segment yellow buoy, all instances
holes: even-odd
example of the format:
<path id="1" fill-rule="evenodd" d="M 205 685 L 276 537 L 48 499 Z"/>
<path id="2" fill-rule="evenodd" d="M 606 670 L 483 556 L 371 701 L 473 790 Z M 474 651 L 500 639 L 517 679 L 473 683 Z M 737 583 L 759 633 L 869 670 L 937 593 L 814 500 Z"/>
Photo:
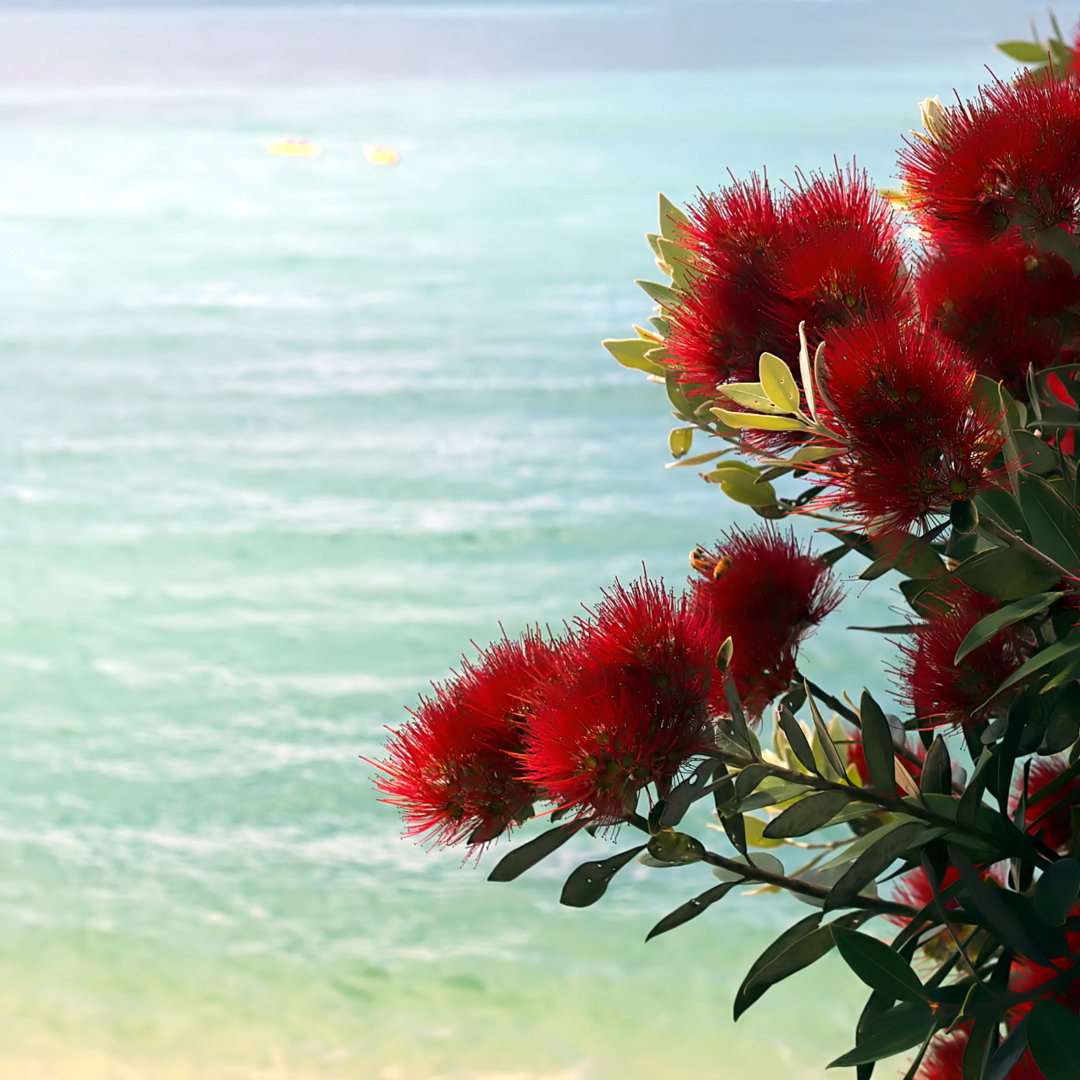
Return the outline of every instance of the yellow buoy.
<path id="1" fill-rule="evenodd" d="M 321 155 L 323 151 L 321 145 L 309 139 L 300 137 L 279 137 L 267 141 L 266 148 L 269 153 L 279 156 L 298 157 L 316 157 Z"/>
<path id="2" fill-rule="evenodd" d="M 383 145 L 367 144 L 363 146 L 363 154 L 369 163 L 383 166 L 394 165 L 398 164 L 398 154 L 390 147 Z"/>

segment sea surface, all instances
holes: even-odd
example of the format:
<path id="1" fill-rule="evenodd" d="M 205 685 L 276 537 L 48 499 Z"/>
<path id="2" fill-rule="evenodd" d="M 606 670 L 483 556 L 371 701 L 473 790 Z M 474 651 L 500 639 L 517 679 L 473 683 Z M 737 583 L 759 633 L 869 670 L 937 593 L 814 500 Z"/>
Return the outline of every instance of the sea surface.
<path id="1" fill-rule="evenodd" d="M 654 228 L 657 190 L 678 201 L 764 166 L 775 181 L 855 157 L 884 185 L 921 97 L 971 92 L 994 59 L 993 39 L 1024 36 L 1030 4 L 1005 4 L 907 4 L 916 28 L 854 3 L 616 4 L 0 12 L 0 313 L 0 1074 L 7 1078 L 357 1078 L 361 1080 L 810 1080 L 850 1044 L 861 995 L 831 959 L 771 992 L 735 1026 L 732 995 L 757 952 L 806 909 L 777 896 L 733 896 L 690 925 L 645 945 L 656 919 L 714 882 L 706 868 L 626 870 L 591 910 L 559 907 L 560 882 L 576 864 L 634 842 L 583 838 L 511 885 L 484 881 L 505 841 L 476 861 L 402 840 L 396 811 L 377 801 L 369 759 L 424 691 L 474 647 L 538 621 L 557 625 L 642 568 L 678 586 L 693 546 L 752 519 L 686 469 L 665 470 L 670 417 L 659 389 L 616 365 L 598 344 L 651 314 L 633 279 L 656 275 L 642 234 Z M 836 691 L 888 690 L 889 643 L 844 627 L 896 621 L 897 592 L 885 582 L 851 584 L 849 602 L 805 648 L 803 668 Z M 322 156 L 294 160 L 268 154 L 266 140 L 291 135 L 318 140 Z M 401 163 L 380 169 L 364 160 L 364 143 L 392 144 Z"/>

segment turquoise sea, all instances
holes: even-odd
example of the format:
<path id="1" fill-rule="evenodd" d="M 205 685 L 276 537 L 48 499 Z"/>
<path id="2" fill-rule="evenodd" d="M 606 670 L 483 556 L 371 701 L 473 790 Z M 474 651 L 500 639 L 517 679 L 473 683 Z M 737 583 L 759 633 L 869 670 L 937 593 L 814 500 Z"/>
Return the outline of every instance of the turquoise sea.
<path id="1" fill-rule="evenodd" d="M 830 960 L 771 992 L 736 1027 L 730 1000 L 749 962 L 803 908 L 776 897 L 732 897 L 691 925 L 646 945 L 642 938 L 658 917 L 712 883 L 706 869 L 625 871 L 592 910 L 559 907 L 560 881 L 579 860 L 618 850 L 619 839 L 584 839 L 508 886 L 484 882 L 505 842 L 473 863 L 402 840 L 396 812 L 376 800 L 368 764 L 408 706 L 472 646 L 530 623 L 569 620 L 617 576 L 685 577 L 689 549 L 747 516 L 686 470 L 666 470 L 669 417 L 658 389 L 614 364 L 598 344 L 651 313 L 631 279 L 654 273 L 643 234 L 654 227 L 657 190 L 680 200 L 765 164 L 775 181 L 855 155 L 883 185 L 921 97 L 971 91 L 995 59 L 993 39 L 1024 35 L 1031 4 L 923 4 L 876 16 L 870 3 L 662 3 L 32 11 L 0 12 L 0 410 L 0 1074 L 7 1078 L 359 1078 L 363 1080 L 809 1080 L 849 1044 L 860 995 Z M 803 666 L 835 689 L 888 688 L 886 643 L 845 626 L 897 620 L 889 583 L 856 584 L 846 605 L 807 647 Z M 265 141 L 290 134 L 318 140 L 322 156 L 294 160 L 267 154 Z M 368 165 L 364 143 L 395 146 L 398 167 Z"/>

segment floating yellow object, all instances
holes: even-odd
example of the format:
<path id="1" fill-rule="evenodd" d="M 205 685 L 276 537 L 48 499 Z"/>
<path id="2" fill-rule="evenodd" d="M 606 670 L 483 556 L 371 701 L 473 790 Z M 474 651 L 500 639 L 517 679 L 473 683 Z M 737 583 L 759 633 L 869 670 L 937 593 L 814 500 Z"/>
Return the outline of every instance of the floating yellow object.
<path id="1" fill-rule="evenodd" d="M 267 151 L 273 155 L 295 157 L 316 157 L 321 155 L 323 151 L 321 145 L 311 140 L 301 137 L 281 137 L 268 140 L 266 144 Z"/>
<path id="2" fill-rule="evenodd" d="M 390 147 L 382 145 L 368 144 L 363 146 L 363 153 L 368 162 L 375 165 L 396 165 L 399 161 L 397 152 Z"/>

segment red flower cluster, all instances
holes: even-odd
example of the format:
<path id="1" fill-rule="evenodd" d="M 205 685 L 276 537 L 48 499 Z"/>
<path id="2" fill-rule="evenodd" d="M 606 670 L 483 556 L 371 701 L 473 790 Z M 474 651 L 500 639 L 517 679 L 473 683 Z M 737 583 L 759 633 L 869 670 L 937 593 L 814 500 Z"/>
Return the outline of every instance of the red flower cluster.
<path id="1" fill-rule="evenodd" d="M 607 822 L 619 821 L 633 807 L 639 789 L 652 782 L 662 794 L 688 758 L 709 749 L 712 733 L 708 704 L 713 655 L 708 627 L 691 609 L 688 596 L 677 598 L 662 585 L 645 579 L 626 589 L 617 583 L 589 620 L 581 620 L 565 661 L 536 708 L 526 735 L 525 774 L 560 807 L 571 807 Z"/>
<path id="2" fill-rule="evenodd" d="M 434 697 L 422 700 L 412 722 L 390 735 L 387 761 L 379 764 L 382 774 L 375 781 L 387 801 L 402 808 L 407 835 L 427 836 L 437 843 L 484 843 L 512 825 L 528 818 L 540 793 L 523 774 L 520 758 L 524 725 L 537 695 L 556 669 L 560 650 L 532 630 L 515 641 L 504 639 L 490 646 L 476 663 L 463 662 L 461 674 L 454 680 L 436 688 Z"/>
<path id="3" fill-rule="evenodd" d="M 710 626 L 717 647 L 730 635 L 734 649 L 730 668 L 740 700 L 757 717 L 772 700 L 788 689 L 795 671 L 796 653 L 803 639 L 839 604 L 842 595 L 827 564 L 801 548 L 792 534 L 765 525 L 752 532 L 728 534 L 718 541 L 715 553 L 699 547 L 691 559 L 700 576 L 691 582 L 696 604 Z M 721 685 L 714 692 L 715 708 L 725 710 Z"/>
<path id="4" fill-rule="evenodd" d="M 919 269 L 916 285 L 922 312 L 941 334 L 962 347 L 978 372 L 1005 384 L 1015 396 L 1026 396 L 1025 377 L 1030 365 L 1038 369 L 1070 359 L 1063 355 L 1063 326 L 1070 308 L 1080 300 L 1080 284 L 1065 259 L 1029 248 L 1016 234 L 990 244 L 927 254 Z"/>
<path id="5" fill-rule="evenodd" d="M 414 720 L 392 735 L 377 784 L 388 802 L 402 807 L 408 834 L 425 836 L 435 842 L 484 844 L 533 813 L 533 804 L 542 801 L 600 823 L 617 823 L 635 808 L 639 792 L 649 784 L 663 798 L 690 758 L 715 748 L 713 717 L 727 713 L 722 680 L 713 678 L 717 652 L 729 635 L 735 643 L 732 673 L 749 709 L 756 713 L 790 684 L 799 643 L 840 601 L 828 565 L 801 549 L 792 536 L 767 527 L 748 534 L 730 534 L 722 540 L 723 557 L 699 551 L 695 564 L 704 576 L 681 596 L 646 577 L 626 588 L 616 582 L 599 605 L 554 642 L 531 630 L 516 641 L 500 640 L 417 708 Z"/>
<path id="6" fill-rule="evenodd" d="M 1066 227 L 1071 233 L 1080 223 L 1080 87 L 1072 79 L 1024 75 L 1009 83 L 997 81 L 982 89 L 977 100 L 943 110 L 938 130 L 932 137 L 914 136 L 900 156 L 901 176 L 918 224 L 938 246 L 948 249 L 998 239 L 1017 227 L 1029 232 Z"/>
<path id="7" fill-rule="evenodd" d="M 798 186 L 778 197 L 757 175 L 692 204 L 681 241 L 689 252 L 693 286 L 677 306 L 665 313 L 671 326 L 667 344 L 671 367 L 691 392 L 711 396 L 718 384 L 735 381 L 756 382 L 758 360 L 763 350 L 786 355 L 798 349 L 798 322 L 805 320 L 812 338 L 832 327 L 847 325 L 867 315 L 905 314 L 911 306 L 896 220 L 863 173 L 852 167 L 847 172 L 801 177 Z"/>
<path id="8" fill-rule="evenodd" d="M 901 531 L 960 500 L 970 498 L 990 481 L 988 463 L 1001 445 L 996 418 L 972 404 L 972 368 L 958 347 L 929 328 L 914 323 L 882 318 L 831 331 L 825 337 L 827 363 L 822 390 L 828 406 L 830 426 L 844 432 L 847 450 L 821 467 L 839 488 L 831 501 L 850 508 L 878 531 Z"/>
<path id="9" fill-rule="evenodd" d="M 1007 628 L 964 657 L 959 664 L 954 663 L 956 652 L 973 626 L 997 608 L 995 602 L 965 586 L 958 586 L 944 598 L 949 606 L 930 613 L 901 646 L 905 658 L 899 673 L 901 698 L 910 706 L 916 718 L 927 728 L 949 724 L 968 727 L 982 722 L 989 716 L 992 706 L 988 701 L 994 691 L 1023 659 L 1023 644 L 1016 630 Z"/>

